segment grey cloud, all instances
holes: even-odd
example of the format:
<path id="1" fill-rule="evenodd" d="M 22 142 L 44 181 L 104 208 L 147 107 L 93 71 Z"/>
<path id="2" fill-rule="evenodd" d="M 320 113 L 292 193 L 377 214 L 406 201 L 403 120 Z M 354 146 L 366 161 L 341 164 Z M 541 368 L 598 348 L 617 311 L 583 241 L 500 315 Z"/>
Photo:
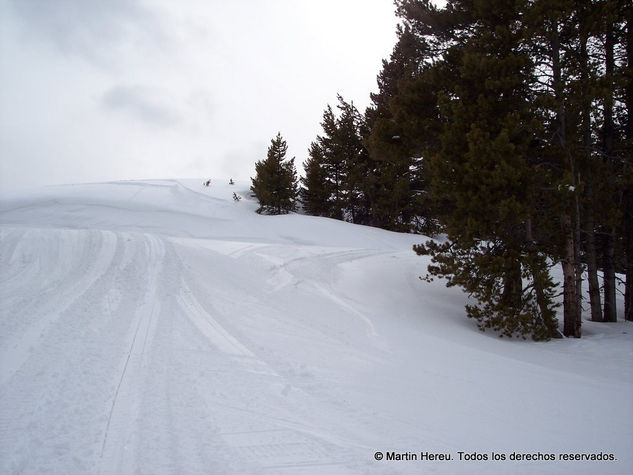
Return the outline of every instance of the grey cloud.
<path id="1" fill-rule="evenodd" d="M 11 0 L 14 13 L 23 23 L 30 35 L 39 36 L 66 54 L 79 56 L 93 63 L 109 67 L 116 63 L 119 47 L 128 43 L 145 43 L 159 46 L 164 45 L 162 28 L 155 14 L 143 7 L 139 2 L 128 0 Z"/>
<path id="2" fill-rule="evenodd" d="M 180 115 L 176 109 L 168 103 L 171 102 L 165 98 L 169 95 L 166 92 L 146 86 L 139 85 L 125 86 L 120 85 L 112 88 L 105 92 L 101 99 L 101 103 L 106 109 L 123 111 L 140 120 L 146 123 L 162 127 L 171 127 L 177 125 L 181 119 Z"/>

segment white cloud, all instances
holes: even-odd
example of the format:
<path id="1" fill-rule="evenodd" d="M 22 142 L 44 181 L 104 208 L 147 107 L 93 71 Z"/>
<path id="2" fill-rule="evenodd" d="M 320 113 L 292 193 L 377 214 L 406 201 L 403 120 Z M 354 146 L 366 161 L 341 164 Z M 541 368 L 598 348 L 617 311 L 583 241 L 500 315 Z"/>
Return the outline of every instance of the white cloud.
<path id="1" fill-rule="evenodd" d="M 107 0 L 0 0 L 0 187 L 50 183 L 179 176 L 231 175 L 234 179 L 246 179 L 254 173 L 254 162 L 264 157 L 270 140 L 280 130 L 299 166 L 307 157 L 308 146 L 320 131 L 321 114 L 327 103 L 335 104 L 337 92 L 361 108 L 367 105 L 383 58 L 389 55 L 395 41 L 395 21 L 390 0 L 324 0 L 312 2 L 291 0 L 178 0 Z"/>
<path id="2" fill-rule="evenodd" d="M 105 108 L 112 110 L 126 112 L 146 123 L 162 127 L 169 127 L 177 125 L 180 121 L 180 115 L 174 106 L 168 104 L 168 92 L 141 85 L 133 85 L 129 86 L 119 85 L 109 89 L 103 94 L 101 102 Z"/>
<path id="3" fill-rule="evenodd" d="M 116 67 L 122 54 L 130 43 L 146 46 L 150 45 L 163 46 L 167 44 L 162 25 L 151 9 L 144 7 L 142 3 L 131 0 L 9 0 L 16 18 L 23 23 L 29 39 L 43 42 L 58 49 L 64 55 L 76 55 L 96 65 L 108 67 Z"/>

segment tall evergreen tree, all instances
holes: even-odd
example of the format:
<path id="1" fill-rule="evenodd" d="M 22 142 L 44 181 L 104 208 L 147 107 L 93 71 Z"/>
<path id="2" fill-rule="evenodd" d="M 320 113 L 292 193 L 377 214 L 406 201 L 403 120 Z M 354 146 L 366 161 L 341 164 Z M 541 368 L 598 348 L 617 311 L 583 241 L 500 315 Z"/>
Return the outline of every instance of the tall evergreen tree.
<path id="1" fill-rule="evenodd" d="M 318 136 L 309 151 L 310 157 L 306 163 L 306 177 L 302 182 L 304 187 L 302 193 L 308 212 L 312 212 L 336 219 L 343 219 L 358 223 L 363 222 L 367 214 L 366 195 L 365 189 L 367 168 L 367 155 L 362 142 L 361 129 L 363 125 L 363 119 L 353 103 L 348 103 L 339 94 L 338 98 L 340 115 L 336 116 L 330 104 L 324 111 L 322 124 L 323 134 Z"/>
<path id="2" fill-rule="evenodd" d="M 549 198 L 549 219 L 559 225 L 560 232 L 549 229 L 551 235 L 550 250 L 561 264 L 563 272 L 563 333 L 567 336 L 581 337 L 581 310 L 580 213 L 579 200 L 580 196 L 579 163 L 576 146 L 581 136 L 577 127 L 571 127 L 574 123 L 572 110 L 569 103 L 570 85 L 573 74 L 566 53 L 573 48 L 574 31 L 573 4 L 565 0 L 555 1 L 536 0 L 526 12 L 526 34 L 531 55 L 539 73 L 536 77 L 535 112 L 543 126 L 536 138 L 542 146 L 538 149 L 543 167 L 549 171 L 552 184 L 547 194 Z"/>
<path id="3" fill-rule="evenodd" d="M 330 201 L 331 192 L 325 169 L 325 159 L 322 150 L 317 142 L 313 142 L 310 147 L 309 152 L 309 157 L 303 164 L 306 176 L 301 178 L 302 187 L 300 191 L 301 200 L 305 211 L 310 215 L 319 216 L 330 216 Z"/>
<path id="4" fill-rule="evenodd" d="M 405 100 L 395 101 L 404 95 L 409 83 L 418 77 L 423 60 L 428 57 L 426 53 L 426 44 L 415 36 L 408 26 L 398 28 L 398 39 L 389 61 L 384 60 L 382 70 L 377 77 L 378 93 L 371 94 L 372 104 L 365 113 L 368 130 L 364 142 L 369 154 L 368 175 L 371 181 L 368 193 L 371 211 L 370 224 L 387 229 L 398 231 L 434 231 L 425 212 L 428 204 L 422 198 L 422 160 L 419 160 L 421 149 L 415 145 L 420 131 L 416 117 L 425 117 L 428 110 L 421 111 L 419 107 L 424 104 L 417 95 L 411 96 L 412 101 Z M 398 105 L 407 105 L 416 104 L 407 108 L 407 113 L 396 117 Z"/>
<path id="5" fill-rule="evenodd" d="M 252 182 L 251 189 L 260 203 L 258 213 L 277 214 L 283 214 L 294 210 L 298 188 L 297 176 L 293 158 L 289 160 L 286 159 L 287 145 L 279 132 L 276 137 L 272 140 L 267 152 L 267 158 L 262 161 L 257 161 L 255 165 L 256 171 L 256 178 L 251 178 Z"/>
<path id="6" fill-rule="evenodd" d="M 341 148 L 338 135 L 338 126 L 336 117 L 330 105 L 329 104 L 324 112 L 322 124 L 323 136 L 317 136 L 317 141 L 323 155 L 325 175 L 331 194 L 329 198 L 329 217 L 337 219 L 343 219 L 344 197 L 344 183 L 347 177 L 347 165 L 346 158 L 343 154 Z"/>
<path id="7" fill-rule="evenodd" d="M 582 204 L 579 210 L 581 214 L 581 244 L 587 269 L 587 277 L 590 304 L 591 320 L 598 322 L 603 321 L 600 297 L 600 287 L 598 275 L 598 253 L 596 235 L 596 223 L 600 218 L 599 207 L 595 198 L 599 192 L 598 170 L 596 166 L 599 162 L 596 156 L 592 130 L 592 106 L 596 75 L 595 64 L 591 57 L 591 40 L 595 29 L 597 13 L 592 2 L 581 2 L 576 10 L 575 21 L 577 28 L 577 50 L 575 55 L 576 71 L 576 80 L 572 81 L 570 98 L 571 102 L 577 105 L 576 123 L 580 125 L 580 130 L 577 150 L 580 164 L 584 172 Z"/>
<path id="8" fill-rule="evenodd" d="M 363 118 L 352 102 L 348 103 L 339 94 L 338 98 L 339 102 L 338 107 L 340 113 L 337 119 L 336 140 L 338 152 L 342 157 L 341 161 L 344 165 L 345 177 L 343 184 L 343 208 L 344 218 L 353 223 L 365 224 L 368 220 L 368 214 L 365 185 L 368 171 L 368 155 L 362 141 L 361 129 L 363 125 Z"/>
<path id="9" fill-rule="evenodd" d="M 605 14 L 613 39 L 613 57 L 609 60 L 610 52 L 606 47 L 605 61 L 612 62 L 612 76 L 605 82 L 613 90 L 613 153 L 612 160 L 615 170 L 615 192 L 613 196 L 617 210 L 614 229 L 615 253 L 615 270 L 626 275 L 624 307 L 624 315 L 626 320 L 633 320 L 633 118 L 633 24 L 633 5 L 627 0 L 613 0 L 604 6 L 607 10 Z"/>
<path id="10" fill-rule="evenodd" d="M 563 230 L 561 252 L 552 256 L 562 262 L 564 276 L 564 294 L 565 334 L 578 333 L 581 319 L 581 284 L 582 264 L 587 264 L 591 315 L 594 321 L 616 321 L 615 290 L 619 223 L 623 190 L 623 165 L 619 154 L 621 143 L 618 130 L 624 128 L 616 113 L 618 100 L 617 74 L 618 66 L 618 45 L 624 42 L 624 1 L 534 1 L 528 18 L 532 51 L 540 70 L 536 103 L 546 126 L 545 134 L 539 137 L 544 147 L 561 206 L 556 207 Z M 597 269 L 603 270 L 604 308 L 600 307 Z"/>
<path id="11" fill-rule="evenodd" d="M 467 306 L 468 315 L 477 319 L 482 328 L 492 328 L 506 335 L 530 335 L 537 340 L 557 335 L 554 307 L 552 301 L 554 288 L 545 257 L 538 249 L 535 238 L 538 218 L 533 212 L 542 180 L 532 161 L 535 146 L 530 131 L 535 125 L 530 106 L 530 77 L 533 65 L 523 46 L 522 30 L 518 27 L 523 5 L 510 5 L 502 1 L 476 3 L 453 1 L 446 8 L 459 13 L 459 22 L 447 25 L 445 11 L 440 14 L 425 2 L 403 2 L 404 11 L 411 12 L 415 3 L 417 13 L 408 19 L 419 24 L 415 28 L 428 34 L 437 30 L 435 44 L 441 44 L 443 39 L 453 38 L 442 57 L 444 70 L 458 73 L 443 85 L 439 95 L 442 125 L 440 150 L 428 158 L 434 193 L 446 206 L 440 217 L 449 240 L 446 244 L 429 243 L 415 248 L 418 253 L 431 253 L 434 264 L 428 268 L 431 274 L 448 278 L 449 285 L 460 285 L 478 300 L 478 305 Z M 439 25 L 446 25 L 450 30 L 438 30 Z M 523 287 L 524 279 L 530 284 Z"/>
<path id="12" fill-rule="evenodd" d="M 615 45 L 615 39 L 614 22 L 616 21 L 614 9 L 618 2 L 602 2 L 601 10 L 604 15 L 604 75 L 602 79 L 604 85 L 601 96 L 603 108 L 603 123 L 601 132 L 602 144 L 602 150 L 605 164 L 610 173 L 606 174 L 608 188 L 615 191 L 616 185 L 614 181 L 615 172 L 615 152 L 616 130 L 614 116 L 614 91 L 615 59 L 614 55 Z M 616 232 L 614 219 L 603 227 L 603 243 L 604 321 L 613 323 L 617 320 L 616 297 L 616 277 L 615 246 Z M 616 192 L 610 197 L 610 201 L 616 200 Z"/>

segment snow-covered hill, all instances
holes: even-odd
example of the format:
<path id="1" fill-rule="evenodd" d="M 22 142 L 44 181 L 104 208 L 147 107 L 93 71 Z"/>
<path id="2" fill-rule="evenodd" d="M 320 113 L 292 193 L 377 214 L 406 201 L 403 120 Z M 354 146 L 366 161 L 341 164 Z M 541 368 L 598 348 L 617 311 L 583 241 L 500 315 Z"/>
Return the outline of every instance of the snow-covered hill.
<path id="1" fill-rule="evenodd" d="M 2 195 L 0 203 L 0 473 L 177 473 L 522 473 L 633 474 L 633 329 L 630 324 L 596 325 L 586 322 L 583 339 L 538 343 L 501 340 L 491 334 L 482 334 L 464 316 L 465 295 L 438 282 L 427 284 L 416 278 L 425 272 L 426 261 L 410 250 L 421 238 L 311 216 L 258 216 L 246 183 L 202 185 L 201 181 L 168 180 L 63 186 Z M 560 454 L 580 454 L 578 458 L 592 458 L 592 454 L 613 454 L 614 461 L 562 460 Z M 545 459 L 552 455 L 556 460 L 510 460 L 513 452 Z M 453 460 L 428 460 L 424 453 L 446 454 Z M 489 460 L 460 460 L 476 453 Z M 244 197 L 240 202 L 232 200 L 233 191 Z M 507 459 L 493 461 L 492 451 Z"/>

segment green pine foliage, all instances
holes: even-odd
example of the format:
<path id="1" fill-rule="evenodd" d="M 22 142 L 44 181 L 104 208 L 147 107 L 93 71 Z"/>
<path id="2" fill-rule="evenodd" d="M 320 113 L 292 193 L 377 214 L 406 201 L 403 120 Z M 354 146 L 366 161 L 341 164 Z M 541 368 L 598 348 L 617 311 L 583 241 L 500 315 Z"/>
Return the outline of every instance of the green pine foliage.
<path id="1" fill-rule="evenodd" d="M 324 155 L 318 143 L 314 142 L 310 145 L 309 154 L 309 158 L 302 164 L 305 171 L 305 176 L 300 179 L 302 186 L 300 194 L 304 210 L 307 214 L 326 217 L 330 215 L 330 204 L 329 199 L 331 195 L 330 183 L 327 179 Z"/>
<path id="2" fill-rule="evenodd" d="M 423 0 L 397 0 L 398 12 L 407 27 L 430 47 L 429 56 L 417 78 L 399 85 L 400 92 L 424 79 L 436 96 L 440 112 L 438 120 L 428 120 L 433 114 L 414 115 L 406 111 L 416 101 L 399 92 L 389 105 L 397 124 L 415 124 L 423 138 L 427 131 L 441 146 L 423 148 L 428 188 L 439 220 L 451 245 L 415 247 L 418 252 L 433 256 L 430 274 L 446 277 L 452 285 L 460 285 L 479 301 L 466 311 L 485 328 L 493 328 L 503 334 L 530 334 L 537 339 L 557 336 L 553 298 L 556 291 L 548 272 L 550 263 L 559 263 L 563 270 L 563 331 L 566 336 L 581 336 L 582 274 L 586 264 L 589 277 L 592 319 L 601 321 L 600 294 L 603 290 L 605 318 L 615 320 L 615 269 L 631 254 L 617 249 L 631 248 L 621 203 L 626 195 L 627 171 L 627 116 L 631 109 L 630 81 L 623 81 L 632 55 L 625 55 L 631 6 L 617 0 L 608 2 L 549 0 L 506 2 L 495 0 L 484 2 L 450 0 L 442 10 Z M 598 286 L 597 274 L 601 267 L 604 277 L 603 289 Z M 421 100 L 425 93 L 413 94 Z"/>
<path id="3" fill-rule="evenodd" d="M 535 123 L 530 104 L 529 77 L 532 65 L 529 55 L 522 49 L 523 33 L 517 26 L 520 12 L 506 2 L 471 5 L 453 1 L 450 7 L 460 11 L 465 22 L 451 26 L 437 35 L 455 39 L 444 56 L 442 68 L 436 74 L 442 74 L 445 80 L 438 85 L 437 102 L 440 113 L 438 120 L 440 147 L 428 150 L 427 163 L 434 200 L 444 205 L 437 213 L 449 241 L 444 245 L 431 244 L 415 247 L 415 252 L 431 255 L 433 264 L 429 267 L 429 274 L 447 278 L 449 285 L 458 285 L 474 297 L 477 303 L 466 307 L 468 316 L 476 319 L 482 329 L 490 328 L 506 336 L 530 336 L 535 339 L 546 339 L 557 335 L 553 300 L 555 288 L 548 274 L 546 256 L 535 249 L 534 242 L 534 204 L 539 193 L 539 174 L 533 159 L 535 145 L 530 132 Z M 441 21 L 433 22 L 433 10 L 429 8 L 422 17 L 424 31 L 431 32 Z"/>
<path id="4" fill-rule="evenodd" d="M 371 178 L 371 225 L 395 231 L 436 233 L 439 229 L 433 214 L 433 205 L 425 188 L 427 180 L 423 157 L 437 141 L 425 130 L 437 115 L 437 100 L 422 71 L 423 61 L 430 56 L 429 45 L 422 39 L 416 37 L 408 26 L 398 28 L 398 39 L 389 61 L 383 61 L 383 68 L 377 78 L 379 92 L 371 95 L 372 103 L 365 114 L 368 131 L 364 142 L 371 160 L 369 174 Z"/>
<path id="5" fill-rule="evenodd" d="M 478 241 L 469 246 L 460 246 L 453 241 L 440 244 L 434 241 L 414 246 L 415 253 L 433 256 L 433 264 L 429 266 L 426 281 L 436 277 L 446 278 L 448 287 L 459 286 L 466 290 L 477 303 L 466 306 L 467 317 L 477 320 L 480 330 L 492 329 L 501 336 L 526 338 L 528 336 L 535 340 L 545 340 L 558 336 L 557 324 L 555 316 L 556 305 L 551 303 L 556 291 L 556 287 L 549 274 L 549 265 L 541 254 L 527 250 L 509 250 L 503 243 Z M 522 281 L 532 282 L 524 289 Z"/>
<path id="6" fill-rule="evenodd" d="M 266 159 L 255 163 L 256 178 L 251 178 L 252 182 L 251 190 L 259 202 L 260 206 L 257 212 L 268 214 L 285 214 L 295 209 L 296 199 L 298 192 L 298 180 L 293 158 L 286 160 L 287 145 L 279 132 L 269 146 Z"/>
<path id="7" fill-rule="evenodd" d="M 308 213 L 362 224 L 367 214 L 366 195 L 364 187 L 366 184 L 367 154 L 362 142 L 361 129 L 363 125 L 363 120 L 361 115 L 353 104 L 346 102 L 339 94 L 338 117 L 329 104 L 325 110 L 321 124 L 323 132 L 311 146 L 308 160 L 303 164 L 307 175 L 302 181 L 303 188 L 301 192 L 304 208 Z"/>
<path id="8" fill-rule="evenodd" d="M 323 114 L 322 131 L 310 148 L 301 194 L 306 212 L 397 231 L 445 234 L 444 244 L 428 242 L 413 249 L 432 258 L 428 278 L 441 277 L 462 288 L 475 299 L 465 310 L 480 326 L 506 336 L 530 337 L 541 340 L 559 336 L 555 298 L 563 294 L 563 335 L 581 337 L 582 281 L 585 266 L 588 276 L 591 316 L 594 321 L 615 321 L 615 271 L 627 273 L 625 311 L 627 320 L 633 318 L 633 237 L 632 226 L 633 178 L 633 100 L 631 66 L 633 61 L 632 6 L 624 0 L 594 1 L 542 0 L 490 1 L 448 0 L 442 9 L 427 0 L 395 0 L 396 11 L 403 23 L 397 28 L 398 41 L 377 77 L 378 89 L 363 116 L 339 96 L 338 116 L 329 105 Z M 549 274 L 552 265 L 562 265 L 564 283 L 559 291 Z M 604 285 L 599 286 L 598 272 L 602 272 Z"/>

